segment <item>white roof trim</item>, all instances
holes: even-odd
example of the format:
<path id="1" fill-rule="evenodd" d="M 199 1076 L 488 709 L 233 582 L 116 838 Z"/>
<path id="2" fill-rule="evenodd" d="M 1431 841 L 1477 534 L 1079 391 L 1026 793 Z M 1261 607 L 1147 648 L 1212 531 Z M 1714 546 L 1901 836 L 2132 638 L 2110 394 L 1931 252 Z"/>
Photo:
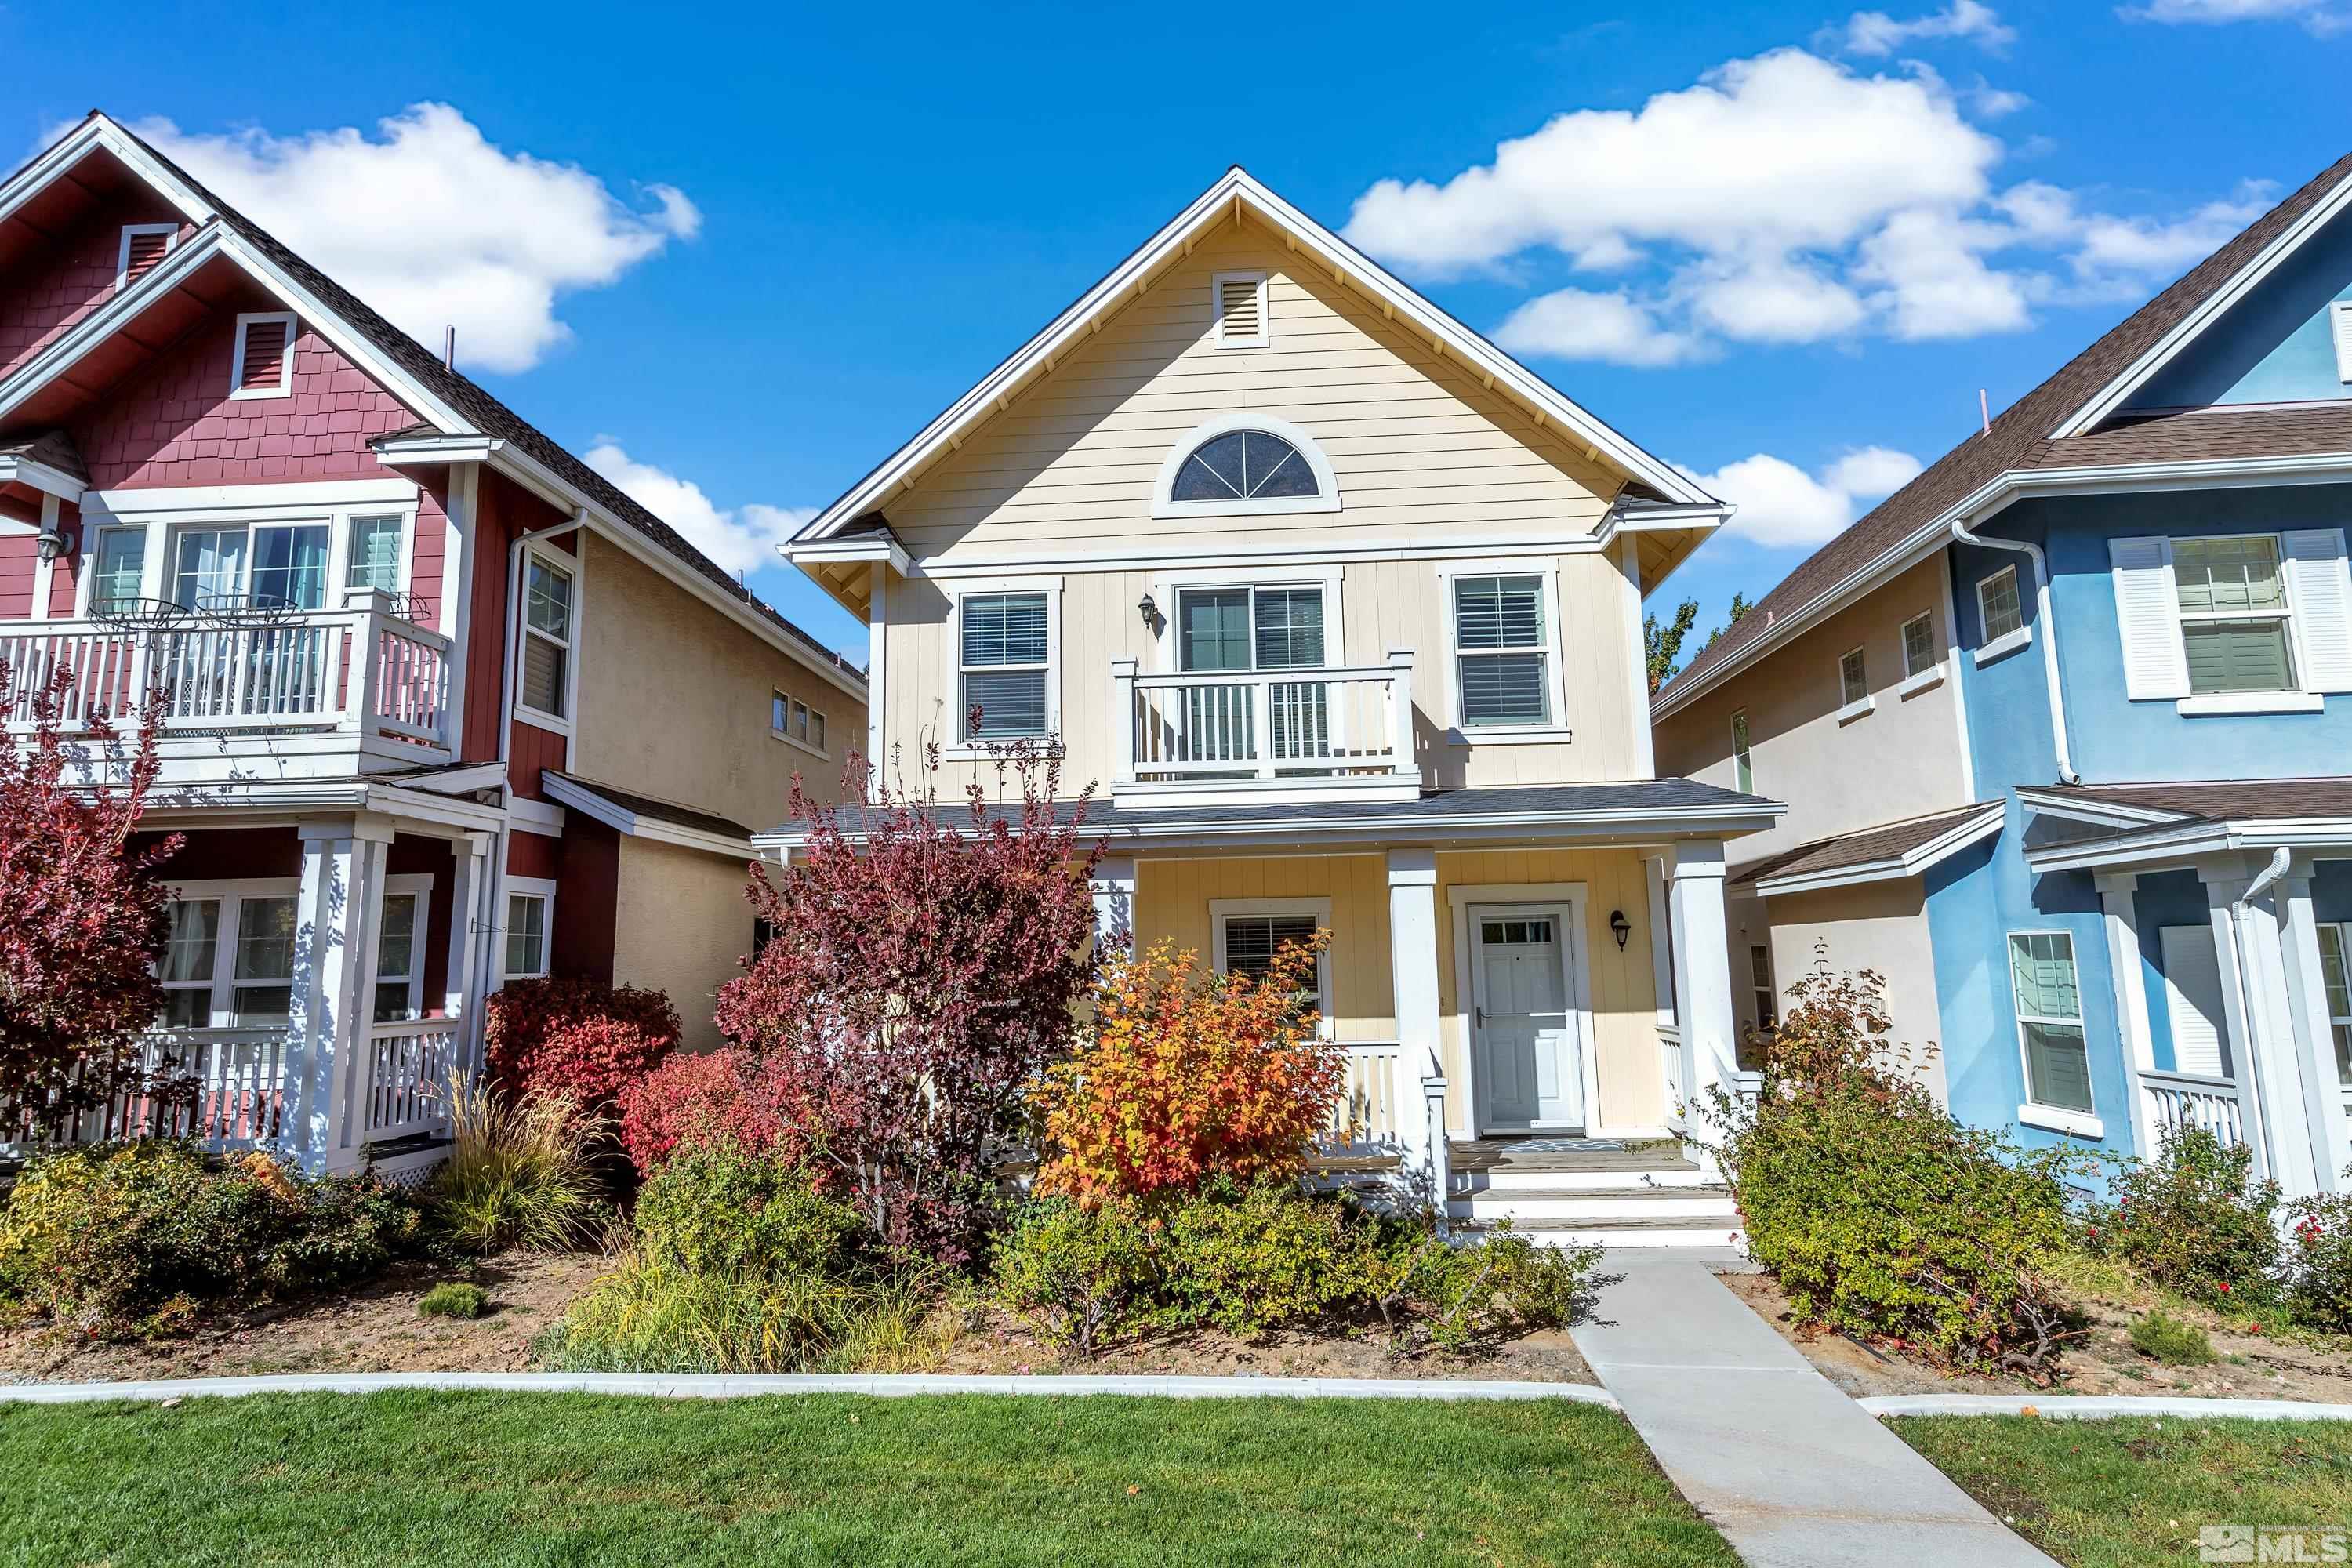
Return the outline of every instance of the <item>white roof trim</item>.
<path id="1" fill-rule="evenodd" d="M 15 455 L 0 457 L 0 486 L 17 482 L 37 491 L 56 496 L 64 501 L 79 503 L 87 490 L 84 482 L 34 458 Z"/>
<path id="2" fill-rule="evenodd" d="M 2197 820 L 2175 830 L 2124 839 L 2104 838 L 2083 843 L 2056 845 L 2026 853 L 2027 864 L 2036 871 L 2096 869 L 2180 860 L 2202 855 L 2248 849 L 2262 850 L 2281 847 L 2352 847 L 2352 817 Z"/>
<path id="3" fill-rule="evenodd" d="M 631 812 L 581 783 L 550 772 L 541 773 L 542 787 L 549 797 L 624 835 L 678 846 L 744 860 L 759 858 L 751 840 L 711 833 Z"/>
<path id="4" fill-rule="evenodd" d="M 2193 820 L 2197 814 L 2168 807 L 2128 805 L 2105 799 L 2087 799 L 2063 789 L 2020 789 L 2017 793 L 2020 803 L 2037 814 L 2050 815 L 2096 826 L 2133 827 Z"/>
<path id="5" fill-rule="evenodd" d="M 2005 820 L 2005 805 L 1996 802 L 1938 836 L 1900 855 L 1815 872 L 1761 879 L 1753 883 L 1758 893 L 1766 897 L 1839 888 L 1918 876 L 1956 853 L 2000 831 Z"/>
<path id="6" fill-rule="evenodd" d="M 2279 235 L 2221 289 L 2215 289 L 2125 369 L 2049 433 L 2053 439 L 2083 434 L 2114 414 L 2124 403 L 2217 320 L 2241 301 L 2318 230 L 2352 203 L 2352 176 L 2347 176 Z"/>
<path id="7" fill-rule="evenodd" d="M 1295 248 L 1309 253 L 1328 271 L 1360 288 L 1403 320 L 1534 411 L 1539 424 L 1556 419 L 1566 431 L 1671 500 L 1702 508 L 1720 503 L 1671 467 L 1636 446 L 1236 166 L 1228 172 L 1041 331 L 798 532 L 796 541 L 823 540 L 854 519 L 878 509 L 897 486 L 910 485 L 941 451 L 1002 406 L 1035 372 L 1051 370 L 1067 345 L 1143 286 L 1156 269 L 1181 255 L 1197 234 L 1234 213 L 1250 212 L 1291 237 Z"/>
<path id="8" fill-rule="evenodd" d="M 103 114 L 89 117 L 37 156 L 0 187 L 0 221 L 6 221 L 26 201 L 80 162 L 89 153 L 101 148 L 121 161 L 194 223 L 202 224 L 215 214 L 186 184 L 170 173 Z"/>

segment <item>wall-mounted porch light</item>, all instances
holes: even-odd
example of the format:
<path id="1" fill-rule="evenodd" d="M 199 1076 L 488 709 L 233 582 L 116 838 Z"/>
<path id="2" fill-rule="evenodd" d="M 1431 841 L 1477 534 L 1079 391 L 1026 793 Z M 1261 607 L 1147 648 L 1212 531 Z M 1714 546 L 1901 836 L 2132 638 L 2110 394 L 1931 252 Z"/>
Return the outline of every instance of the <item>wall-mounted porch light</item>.
<path id="1" fill-rule="evenodd" d="M 37 552 L 43 563 L 54 563 L 67 549 L 67 540 L 54 523 L 46 524 L 37 538 Z"/>
<path id="2" fill-rule="evenodd" d="M 1154 597 L 1147 591 L 1139 601 L 1137 607 L 1141 620 L 1147 630 L 1156 630 L 1159 611 Z"/>
<path id="3" fill-rule="evenodd" d="M 1609 927 L 1621 952 L 1626 948 L 1632 929 L 1629 920 L 1622 910 L 1612 910 L 1609 918 Z"/>

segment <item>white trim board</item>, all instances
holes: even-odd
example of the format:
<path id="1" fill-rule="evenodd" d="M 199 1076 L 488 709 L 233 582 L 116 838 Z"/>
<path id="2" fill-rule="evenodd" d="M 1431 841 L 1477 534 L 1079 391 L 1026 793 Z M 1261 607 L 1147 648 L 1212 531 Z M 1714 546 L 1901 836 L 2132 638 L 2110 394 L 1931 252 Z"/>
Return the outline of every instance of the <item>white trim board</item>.
<path id="1" fill-rule="evenodd" d="M 1757 894 L 1765 898 L 1916 877 L 1963 849 L 2000 832 L 2005 822 L 2005 803 L 1995 802 L 1939 835 L 1901 854 L 1811 873 L 1761 879 L 1751 884 Z"/>
<path id="2" fill-rule="evenodd" d="M 551 772 L 541 772 L 541 787 L 551 799 L 623 835 L 696 849 L 742 861 L 759 858 L 749 838 L 737 839 L 633 812 L 604 797 L 589 786 Z"/>

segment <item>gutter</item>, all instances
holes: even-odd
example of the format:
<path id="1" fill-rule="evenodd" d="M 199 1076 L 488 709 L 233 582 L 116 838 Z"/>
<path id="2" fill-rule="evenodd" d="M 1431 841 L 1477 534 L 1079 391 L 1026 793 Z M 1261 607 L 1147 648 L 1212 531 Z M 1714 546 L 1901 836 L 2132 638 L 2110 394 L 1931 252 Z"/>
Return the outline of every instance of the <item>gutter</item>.
<path id="1" fill-rule="evenodd" d="M 2029 557 L 2036 580 L 2035 592 L 2056 764 L 2061 783 L 2078 785 L 2082 781 L 2072 764 L 2065 706 L 2060 673 L 2057 624 L 2053 611 L 2045 552 L 2035 543 L 1991 538 L 1972 532 L 1957 516 L 1949 524 L 1949 535 L 1960 543 L 2024 553 Z"/>

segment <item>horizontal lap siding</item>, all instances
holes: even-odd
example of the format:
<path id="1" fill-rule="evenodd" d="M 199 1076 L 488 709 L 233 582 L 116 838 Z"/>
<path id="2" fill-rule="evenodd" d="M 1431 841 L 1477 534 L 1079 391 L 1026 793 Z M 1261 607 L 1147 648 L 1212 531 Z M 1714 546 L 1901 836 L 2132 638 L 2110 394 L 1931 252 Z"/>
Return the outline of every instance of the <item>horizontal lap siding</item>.
<path id="1" fill-rule="evenodd" d="M 1326 448 L 1346 503 L 1344 511 L 1265 518 L 1187 518 L 1181 527 L 1194 540 L 1408 537 L 1433 525 L 1481 533 L 1590 534 L 1616 486 L 1600 468 L 1395 322 L 1255 227 L 1223 231 L 1113 320 L 887 509 L 895 529 L 916 554 L 948 558 L 1045 548 L 1150 549 L 1165 542 L 1169 527 L 1149 517 L 1158 473 L 1173 443 L 1207 418 L 1257 410 L 1301 426 Z M 1211 277 L 1219 270 L 1269 271 L 1272 338 L 1265 350 L 1220 351 L 1211 344 Z"/>
<path id="2" fill-rule="evenodd" d="M 1164 939 L 1197 953 L 1203 973 L 1213 967 L 1214 949 L 1209 906 L 1212 900 L 1328 897 L 1332 900 L 1333 1032 L 1343 1042 L 1381 1042 L 1397 1038 L 1390 950 L 1385 861 L 1380 855 L 1148 861 L 1139 868 L 1135 922 L 1139 944 Z"/>

